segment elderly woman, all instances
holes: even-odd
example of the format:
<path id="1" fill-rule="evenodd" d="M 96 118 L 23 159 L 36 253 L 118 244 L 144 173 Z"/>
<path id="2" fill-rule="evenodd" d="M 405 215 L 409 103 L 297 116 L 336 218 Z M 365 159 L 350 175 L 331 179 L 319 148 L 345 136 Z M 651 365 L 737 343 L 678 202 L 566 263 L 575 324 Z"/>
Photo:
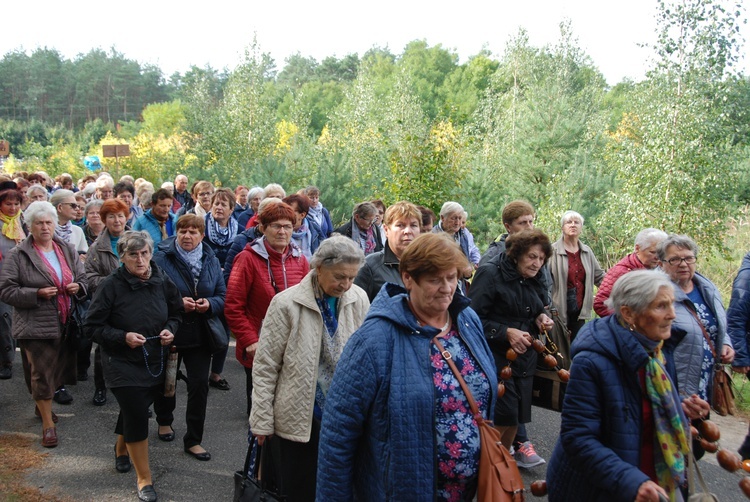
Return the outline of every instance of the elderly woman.
<path id="1" fill-rule="evenodd" d="M 223 355 L 225 356 L 228 337 L 222 321 L 226 289 L 219 261 L 210 247 L 203 242 L 205 228 L 203 219 L 193 213 L 181 216 L 177 223 L 177 236 L 161 243 L 153 259 L 177 286 L 182 296 L 185 313 L 175 340 L 181 361 L 185 363 L 188 394 L 186 412 L 187 429 L 183 439 L 184 451 L 200 461 L 210 460 L 211 456 L 201 445 L 203 437 L 209 382 L 209 372 L 213 350 L 211 340 L 221 340 L 223 344 Z M 173 419 L 172 413 L 176 404 L 176 398 L 168 398 L 172 409 L 166 416 L 159 423 L 171 423 Z M 173 438 L 173 432 L 170 427 L 160 432 L 160 437 Z"/>
<path id="2" fill-rule="evenodd" d="M 686 470 L 685 456 L 689 451 L 689 419 L 704 417 L 709 413 L 709 405 L 694 394 L 682 401 L 678 395 L 672 366 L 663 364 L 662 344 L 668 339 L 675 316 L 673 286 L 667 277 L 658 271 L 638 270 L 624 275 L 615 283 L 608 301 L 615 314 L 585 324 L 572 346 L 573 363 L 562 410 L 561 432 L 547 471 L 549 501 L 659 501 L 661 496 L 669 500 L 681 500 L 679 490 L 684 481 Z"/>
<path id="3" fill-rule="evenodd" d="M 377 209 L 371 202 L 363 202 L 355 205 L 352 213 L 352 217 L 350 221 L 333 230 L 334 232 L 345 236 L 355 241 L 364 252 L 366 256 L 372 253 L 383 250 L 383 246 L 379 228 L 374 223 L 377 216 Z"/>
<path id="4" fill-rule="evenodd" d="M 263 325 L 253 368 L 253 404 L 250 417 L 251 430 L 261 445 L 273 434 L 273 439 L 268 442 L 270 467 L 262 470 L 265 474 L 272 473 L 288 502 L 314 500 L 320 422 L 333 374 L 347 340 L 362 323 L 370 305 L 365 293 L 352 283 L 364 259 L 364 254 L 351 240 L 341 236 L 335 236 L 322 243 L 310 261 L 311 272 L 297 285 L 275 296 L 270 305 Z"/>
<path id="5" fill-rule="evenodd" d="M 70 320 L 74 297 L 82 300 L 86 295 L 86 282 L 83 266 L 73 246 L 56 237 L 57 211 L 49 202 L 34 202 L 25 210 L 24 219 L 29 227 L 30 235 L 3 257 L 0 275 L 0 301 L 13 306 L 13 337 L 19 342 L 27 386 L 36 404 L 35 414 L 43 420 L 42 447 L 55 447 L 58 443 L 55 423 L 58 419 L 52 412 L 51 403 L 55 390 L 66 383 L 75 384 L 75 350 L 61 337 L 65 326 Z"/>
<path id="6" fill-rule="evenodd" d="M 84 210 L 84 217 L 85 223 L 83 230 L 86 240 L 89 246 L 95 241 L 104 229 L 105 225 L 100 214 L 100 210 L 104 201 L 100 199 L 93 199 L 86 204 Z"/>
<path id="7" fill-rule="evenodd" d="M 72 244 L 78 253 L 85 254 L 88 250 L 89 245 L 82 229 L 72 224 L 72 220 L 78 219 L 77 213 L 79 206 L 72 191 L 64 189 L 58 189 L 50 198 L 50 203 L 56 208 L 58 223 L 55 229 L 56 236 L 67 243 Z"/>
<path id="8" fill-rule="evenodd" d="M 389 282 L 403 286 L 399 269 L 400 258 L 407 247 L 414 239 L 420 235 L 421 227 L 421 213 L 415 204 L 401 200 L 386 209 L 383 226 L 387 238 L 384 250 L 370 255 L 365 259 L 365 264 L 360 270 L 355 281 L 367 294 L 370 301 L 374 300 L 384 283 Z"/>
<path id="9" fill-rule="evenodd" d="M 84 267 L 86 274 L 89 292 L 92 297 L 100 283 L 116 269 L 120 263 L 117 248 L 117 243 L 126 229 L 126 223 L 130 208 L 121 200 L 116 198 L 102 202 L 98 200 L 92 201 L 98 203 L 97 214 L 104 224 L 104 229 L 90 247 Z M 99 406 L 106 404 L 107 398 L 106 386 L 103 374 L 101 359 L 101 348 L 97 345 L 94 357 L 94 375 L 95 391 L 92 401 L 94 405 Z M 90 352 L 92 343 L 87 343 L 79 352 L 79 363 L 78 367 L 79 377 L 85 375 L 90 364 Z M 82 359 L 85 363 L 81 364 Z"/>
<path id="10" fill-rule="evenodd" d="M 23 227 L 21 215 L 21 207 L 23 203 L 23 197 L 15 182 L 5 181 L 0 184 L 0 273 L 4 262 L 2 258 L 7 257 L 12 249 L 26 238 L 26 233 Z M 10 379 L 12 375 L 12 367 L 15 351 L 15 346 L 11 329 L 11 306 L 0 301 L 0 379 Z"/>
<path id="11" fill-rule="evenodd" d="M 464 209 L 459 203 L 450 201 L 443 204 L 440 213 L 440 221 L 433 227 L 432 232 L 445 232 L 455 240 L 460 246 L 465 256 L 470 260 L 472 256 L 472 249 L 469 241 L 468 232 L 462 228 L 462 222 L 464 219 Z M 462 274 L 462 282 L 461 289 L 465 293 L 468 288 L 468 283 L 464 280 L 471 277 L 478 264 L 479 260 L 477 257 L 476 263 L 469 261 L 469 264 Z"/>
<path id="12" fill-rule="evenodd" d="M 39 185 L 31 185 L 26 192 L 26 196 L 29 202 L 29 204 L 33 202 L 40 201 L 47 201 L 49 194 L 43 186 Z"/>
<path id="13" fill-rule="evenodd" d="M 204 243 L 211 247 L 221 266 L 223 268 L 228 252 L 232 245 L 238 233 L 239 227 L 237 222 L 232 213 L 232 209 L 235 204 L 235 199 L 234 194 L 230 189 L 224 188 L 219 188 L 214 193 L 211 200 L 211 209 L 205 216 L 205 232 Z"/>
<path id="14" fill-rule="evenodd" d="M 258 211 L 260 203 L 266 197 L 263 188 L 255 186 L 247 191 L 247 209 L 237 215 L 236 215 L 240 228 L 246 228 L 249 221 Z"/>
<path id="15" fill-rule="evenodd" d="M 333 231 L 333 227 L 329 211 L 323 205 L 320 200 L 320 190 L 318 187 L 310 185 L 305 190 L 305 194 L 310 200 L 309 216 L 317 223 L 325 237 L 329 237 Z"/>
<path id="16" fill-rule="evenodd" d="M 580 242 L 584 219 L 580 214 L 574 211 L 566 211 L 561 218 L 562 237 L 552 245 L 552 253 L 549 267 L 554 283 L 552 298 L 562 321 L 570 331 L 572 340 L 586 321 L 591 318 L 594 294 L 594 286 L 601 284 L 604 274 L 596 257 L 590 247 Z"/>
<path id="17" fill-rule="evenodd" d="M 698 248 L 695 242 L 687 236 L 671 234 L 657 246 L 662 268 L 676 286 L 674 292 L 675 302 L 674 307 L 676 317 L 673 322 L 673 336 L 668 343 L 673 346 L 676 380 L 681 394 L 689 395 L 696 394 L 702 399 L 710 402 L 714 366 L 718 363 L 730 364 L 734 358 L 734 351 L 730 339 L 727 335 L 727 316 L 717 287 L 706 277 L 696 272 Z"/>
<path id="18" fill-rule="evenodd" d="M 208 181 L 198 181 L 193 185 L 191 195 L 195 202 L 195 206 L 187 212 L 190 213 L 194 213 L 204 218 L 211 210 L 213 197 L 215 190 L 213 184 Z"/>
<path id="19" fill-rule="evenodd" d="M 158 500 L 153 486 L 148 457 L 148 409 L 152 402 L 158 419 L 168 413 L 167 403 L 164 397 L 165 360 L 180 324 L 182 305 L 181 294 L 174 284 L 152 260 L 153 242 L 147 232 L 127 231 L 117 241 L 117 252 L 123 265 L 100 283 L 90 306 L 85 324 L 86 333 L 99 343 L 104 354 L 102 359 L 105 381 L 118 402 L 120 409 L 116 426 L 115 465 L 118 472 L 128 472 L 132 465 L 136 469 L 138 498 L 142 501 L 152 502 Z M 159 422 L 160 427 L 170 425 Z"/>
<path id="20" fill-rule="evenodd" d="M 296 217 L 292 237 L 292 241 L 299 246 L 306 258 L 309 260 L 326 237 L 318 225 L 313 218 L 309 217 L 309 208 L 310 202 L 307 196 L 295 193 L 283 198 L 282 201 L 294 209 Z"/>
<path id="21" fill-rule="evenodd" d="M 236 255 L 227 286 L 225 309 L 225 318 L 236 339 L 236 356 L 245 369 L 246 377 L 247 414 L 250 415 L 252 398 L 252 367 L 259 340 L 261 326 L 270 302 L 274 295 L 299 283 L 309 270 L 308 262 L 298 247 L 291 242 L 291 238 L 295 216 L 293 209 L 285 203 L 280 202 L 266 206 L 261 212 L 259 229 L 262 233 L 261 237 L 247 244 L 244 249 Z"/>
<path id="22" fill-rule="evenodd" d="M 468 263 L 459 246 L 444 235 L 430 233 L 417 237 L 401 256 L 400 271 L 405 288 L 388 283 L 376 297 L 362 326 L 352 335 L 341 357 L 327 395 L 322 423 L 318 463 L 317 500 L 336 501 L 362 500 L 366 501 L 395 500 L 425 501 L 442 500 L 472 500 L 477 487 L 480 440 L 476 419 L 470 412 L 467 398 L 436 344 L 437 338 L 463 375 L 484 419 L 491 419 L 497 385 L 496 374 L 491 353 L 482 333 L 481 323 L 464 296 L 456 293 L 459 276 Z"/>
<path id="23" fill-rule="evenodd" d="M 554 325 L 545 310 L 547 294 L 542 278 L 542 269 L 551 253 L 551 247 L 548 237 L 539 229 L 529 229 L 512 234 L 505 240 L 506 250 L 497 258 L 480 267 L 473 281 L 470 293 L 472 307 L 481 319 L 485 335 L 492 349 L 498 371 L 510 364 L 513 376 L 505 382 L 505 395 L 496 402 L 494 424 L 501 434 L 503 444 L 511 445 L 519 424 L 531 423 L 531 407 L 533 376 L 537 365 L 537 353 L 530 347 L 542 329 L 549 329 Z M 517 356 L 514 360 L 507 358 L 507 352 L 512 348 Z M 530 443 L 525 443 L 524 448 L 533 448 Z M 545 463 L 540 457 L 536 464 Z"/>

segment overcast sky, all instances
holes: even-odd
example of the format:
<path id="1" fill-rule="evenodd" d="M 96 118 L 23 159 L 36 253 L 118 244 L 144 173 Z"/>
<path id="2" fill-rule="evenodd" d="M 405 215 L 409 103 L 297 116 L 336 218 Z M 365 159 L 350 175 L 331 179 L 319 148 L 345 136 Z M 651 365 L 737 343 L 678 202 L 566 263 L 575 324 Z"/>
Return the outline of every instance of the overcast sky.
<path id="1" fill-rule="evenodd" d="M 570 19 L 579 44 L 591 57 L 611 85 L 627 77 L 637 80 L 643 79 L 651 52 L 637 45 L 654 41 L 656 0 L 631 0 L 627 2 L 606 2 L 590 0 L 530 0 L 523 2 L 465 0 L 461 1 L 387 0 L 364 2 L 336 0 L 239 1 L 179 2 L 171 0 L 132 0 L 117 7 L 110 2 L 83 0 L 56 2 L 33 0 L 16 0 L 3 5 L 0 32 L 0 54 L 21 48 L 29 51 L 44 46 L 59 50 L 64 57 L 71 58 L 97 47 L 107 50 L 113 46 L 131 60 L 158 65 L 167 77 L 175 71 L 183 73 L 192 65 L 234 69 L 255 34 L 262 50 L 271 54 L 280 70 L 286 57 L 297 52 L 320 60 L 328 56 L 342 57 L 350 53 L 363 53 L 374 46 L 386 47 L 398 55 L 410 40 L 425 39 L 430 46 L 438 44 L 457 51 L 462 62 L 485 46 L 499 58 L 509 38 L 522 27 L 528 31 L 531 45 L 538 46 L 555 43 L 559 34 L 558 24 L 564 19 Z"/>

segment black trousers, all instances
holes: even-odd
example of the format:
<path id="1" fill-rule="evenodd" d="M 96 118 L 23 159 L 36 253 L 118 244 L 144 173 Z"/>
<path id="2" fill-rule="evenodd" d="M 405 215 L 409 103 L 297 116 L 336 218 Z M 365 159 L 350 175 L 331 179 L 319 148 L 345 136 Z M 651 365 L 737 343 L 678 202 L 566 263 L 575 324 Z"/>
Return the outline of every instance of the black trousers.
<path id="1" fill-rule="evenodd" d="M 151 387 L 119 387 L 110 389 L 121 407 L 114 433 L 123 435 L 126 443 L 143 441 L 148 438 L 148 408 L 153 403 L 159 425 L 170 425 L 171 423 L 160 423 L 158 417 L 166 413 L 163 382 Z"/>
<path id="2" fill-rule="evenodd" d="M 286 502 L 314 502 L 315 500 L 320 421 L 313 419 L 310 441 L 306 443 L 293 441 L 277 436 L 269 437 L 263 447 L 269 449 L 263 458 L 262 473 L 264 480 L 269 483 L 269 488 L 285 497 Z"/>
<path id="3" fill-rule="evenodd" d="M 89 339 L 87 339 L 82 345 L 78 352 L 77 361 L 77 374 L 86 373 L 91 364 L 90 353 L 94 342 Z M 106 386 L 103 374 L 101 358 L 101 350 L 99 345 L 97 343 L 94 353 L 94 380 L 96 389 L 105 389 Z"/>
<path id="4" fill-rule="evenodd" d="M 206 413 L 207 401 L 209 385 L 208 380 L 211 362 L 211 353 L 205 348 L 195 348 L 193 349 L 183 349 L 179 351 L 180 362 L 178 368 L 183 362 L 186 372 L 187 394 L 186 419 L 186 432 L 183 437 L 184 447 L 189 448 L 202 443 Z M 162 411 L 157 411 L 157 421 L 161 425 L 170 425 L 173 421 L 173 413 L 176 406 L 177 391 L 174 396 L 169 398 L 163 396 L 159 398 L 165 405 Z"/>
<path id="5" fill-rule="evenodd" d="M 248 417 L 250 415 L 252 404 L 252 390 L 253 386 L 252 381 L 252 368 L 244 367 L 245 372 L 246 376 L 246 393 L 247 413 Z"/>

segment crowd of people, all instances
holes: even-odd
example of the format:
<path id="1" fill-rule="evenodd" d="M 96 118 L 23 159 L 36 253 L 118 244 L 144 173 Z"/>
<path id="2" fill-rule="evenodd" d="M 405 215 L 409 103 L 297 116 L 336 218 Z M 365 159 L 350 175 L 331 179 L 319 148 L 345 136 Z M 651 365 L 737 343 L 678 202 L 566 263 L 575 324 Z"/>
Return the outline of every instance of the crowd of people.
<path id="1" fill-rule="evenodd" d="M 635 236 L 635 249 L 605 273 L 591 248 L 583 242 L 584 216 L 570 209 L 561 215 L 558 241 L 534 226 L 535 210 L 527 201 L 512 201 L 502 209 L 503 234 L 482 255 L 466 225 L 468 215 L 459 202 L 445 201 L 438 214 L 412 202 L 362 201 L 353 207 L 351 217 L 337 227 L 314 185 L 289 194 L 279 185 L 228 188 L 180 175 L 158 187 L 146 180 L 125 176 L 116 181 L 105 172 L 75 181 L 70 175 L 0 174 L 0 379 L 13 379 L 18 346 L 23 376 L 42 424 L 42 447 L 61 445 L 53 403 L 65 405 L 76 399 L 65 386 L 88 379 L 93 350 L 94 405 L 105 405 L 110 392 L 120 406 L 113 447 L 116 472 L 136 471 L 138 500 L 157 501 L 148 459 L 149 417 L 155 415 L 158 440 L 173 442 L 176 395 L 165 391 L 166 363 L 176 351 L 178 374 L 187 382 L 184 451 L 200 462 L 212 459 L 203 442 L 209 387 L 228 392 L 233 387 L 222 374 L 231 338 L 235 340 L 235 357 L 245 370 L 246 405 L 252 444 L 267 450 L 262 465 L 268 484 L 288 501 L 333 500 L 472 500 L 477 490 L 480 448 L 477 420 L 492 420 L 519 467 L 529 469 L 547 462 L 536 451 L 531 437 L 533 380 L 539 361 L 535 344 L 554 328 L 558 316 L 574 360 L 563 406 L 560 435 L 547 472 L 550 500 L 681 500 L 685 494 L 690 421 L 708 418 L 716 364 L 728 364 L 745 375 L 750 367 L 750 252 L 745 258 L 734 283 L 728 311 L 711 280 L 697 272 L 698 246 L 690 237 L 648 227 Z M 460 370 L 483 416 L 473 416 L 456 377 L 445 362 L 446 352 Z M 750 459 L 750 434 L 738 452 Z"/>

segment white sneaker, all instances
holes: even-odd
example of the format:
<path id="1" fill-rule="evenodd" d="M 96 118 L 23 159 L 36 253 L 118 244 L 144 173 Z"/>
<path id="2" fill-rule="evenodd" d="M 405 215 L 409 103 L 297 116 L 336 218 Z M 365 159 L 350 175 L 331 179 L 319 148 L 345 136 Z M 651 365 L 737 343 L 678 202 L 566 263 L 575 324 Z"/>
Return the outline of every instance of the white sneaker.
<path id="1" fill-rule="evenodd" d="M 514 457 L 519 467 L 528 469 L 546 463 L 544 459 L 537 454 L 534 447 L 530 441 L 528 441 L 521 444 L 515 452 Z"/>

